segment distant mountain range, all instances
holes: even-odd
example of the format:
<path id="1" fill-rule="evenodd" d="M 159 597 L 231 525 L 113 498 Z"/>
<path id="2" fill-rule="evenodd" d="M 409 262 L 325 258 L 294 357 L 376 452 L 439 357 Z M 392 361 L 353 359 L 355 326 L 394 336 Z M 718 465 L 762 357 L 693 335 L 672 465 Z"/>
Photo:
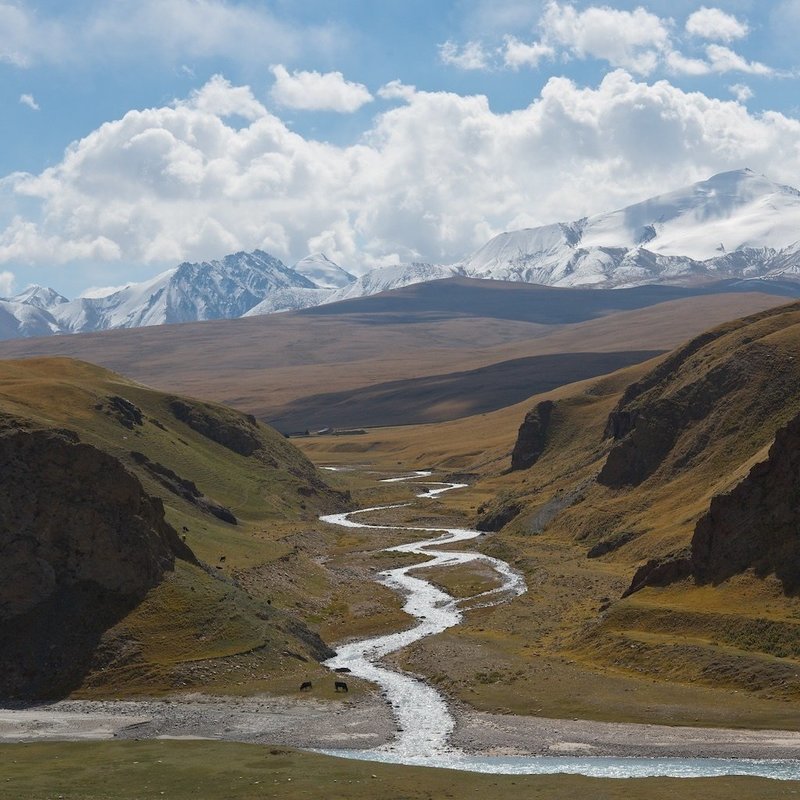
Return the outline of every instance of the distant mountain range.
<path id="1" fill-rule="evenodd" d="M 34 286 L 11 298 L 0 299 L 0 339 L 28 337 L 258 315 L 300 309 L 380 293 L 413 284 L 457 276 L 531 283 L 561 287 L 617 288 L 660 283 L 687 285 L 730 278 L 800 280 L 800 192 L 745 169 L 719 174 L 706 181 L 616 211 L 578 220 L 499 234 L 461 263 L 450 265 L 415 263 L 376 268 L 357 278 L 320 253 L 310 255 L 290 267 L 265 252 L 237 253 L 216 261 L 182 264 L 143 283 L 132 284 L 101 297 L 81 297 L 71 301 L 49 288 Z"/>

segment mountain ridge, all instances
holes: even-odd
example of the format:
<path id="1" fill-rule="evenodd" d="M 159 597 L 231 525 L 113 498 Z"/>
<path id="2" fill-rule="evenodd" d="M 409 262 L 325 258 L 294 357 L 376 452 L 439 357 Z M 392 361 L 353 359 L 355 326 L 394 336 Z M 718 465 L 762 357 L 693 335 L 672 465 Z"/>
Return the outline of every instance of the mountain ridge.
<path id="1" fill-rule="evenodd" d="M 460 262 L 448 265 L 417 262 L 377 267 L 356 277 L 321 253 L 310 254 L 290 267 L 265 251 L 238 252 L 213 262 L 185 263 L 141 283 L 130 285 L 106 295 L 68 300 L 50 288 L 32 286 L 12 298 L 0 299 L 0 338 L 19 338 L 215 319 L 225 319 L 303 309 L 381 293 L 413 284 L 461 276 L 563 287 L 623 288 L 648 284 L 693 285 L 728 279 L 800 281 L 800 191 L 744 169 L 721 173 L 704 181 L 610 212 L 574 220 L 501 233 Z"/>

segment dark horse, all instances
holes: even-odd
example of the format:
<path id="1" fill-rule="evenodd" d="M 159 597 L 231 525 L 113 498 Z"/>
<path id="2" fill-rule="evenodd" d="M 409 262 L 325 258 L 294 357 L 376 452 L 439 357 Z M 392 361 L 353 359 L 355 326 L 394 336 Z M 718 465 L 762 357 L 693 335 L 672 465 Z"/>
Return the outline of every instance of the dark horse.
<path id="1" fill-rule="evenodd" d="M 305 681 L 301 683 L 300 687 L 300 691 L 311 690 L 312 688 L 312 682 L 310 681 Z"/>
<path id="2" fill-rule="evenodd" d="M 348 686 L 346 682 L 342 681 L 335 681 L 335 691 L 337 692 L 341 691 L 348 692 Z"/>

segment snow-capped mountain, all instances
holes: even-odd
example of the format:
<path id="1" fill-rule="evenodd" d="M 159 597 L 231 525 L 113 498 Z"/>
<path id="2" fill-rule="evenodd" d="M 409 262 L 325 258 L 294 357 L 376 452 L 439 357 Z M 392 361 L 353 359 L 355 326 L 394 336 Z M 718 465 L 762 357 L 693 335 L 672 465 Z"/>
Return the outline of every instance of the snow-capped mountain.
<path id="1" fill-rule="evenodd" d="M 311 254 L 290 268 L 264 251 L 232 254 L 219 261 L 183 264 L 142 283 L 132 284 L 101 297 L 83 297 L 70 301 L 51 289 L 34 285 L 12 298 L 0 299 L 0 339 L 257 315 L 299 309 L 375 294 L 414 284 L 461 275 L 476 278 L 517 281 L 556 286 L 590 286 L 608 288 L 654 283 L 688 284 L 730 278 L 752 278 L 800 281 L 800 192 L 747 170 L 723 173 L 688 187 L 622 209 L 579 220 L 500 234 L 459 264 L 449 266 L 421 263 L 405 264 L 376 268 L 356 278 L 321 253 Z"/>
<path id="2" fill-rule="evenodd" d="M 270 254 L 257 250 L 251 253 L 238 252 L 217 261 L 182 264 L 141 283 L 133 283 L 115 291 L 68 300 L 53 290 L 33 285 L 11 299 L 0 299 L 0 338 L 85 332 L 193 321 L 240 317 L 250 312 L 260 314 L 299 309 L 322 303 L 336 291 L 353 284 L 356 279 L 322 254 L 311 255 L 297 264 L 298 269 L 291 268 Z"/>
<path id="3" fill-rule="evenodd" d="M 32 304 L 17 301 L 13 298 L 8 300 L 0 299 L 0 340 L 32 337 L 47 336 L 61 332 L 59 324 L 47 310 L 39 308 Z"/>
<path id="4" fill-rule="evenodd" d="M 266 298 L 240 316 L 249 317 L 302 309 L 320 305 L 328 302 L 335 290 L 324 288 L 281 288 L 269 293 Z"/>
<path id="5" fill-rule="evenodd" d="M 236 253 L 218 261 L 195 263 L 184 263 L 145 282 L 131 285 L 104 297 L 81 298 L 48 309 L 67 332 L 146 326 L 180 322 L 239 317 L 275 290 L 289 288 L 314 288 L 314 284 L 269 254 L 257 250 L 252 253 Z"/>
<path id="6" fill-rule="evenodd" d="M 356 280 L 355 276 L 346 271 L 322 253 L 314 253 L 302 259 L 293 266 L 293 270 L 309 280 L 317 287 L 321 289 L 339 289 L 349 285 Z"/>
<path id="7" fill-rule="evenodd" d="M 326 299 L 326 303 L 366 296 L 403 287 L 412 284 L 448 278 L 463 274 L 462 270 L 457 267 L 414 262 L 410 264 L 400 264 L 376 268 L 359 277 L 350 285 L 333 293 Z"/>
<path id="8" fill-rule="evenodd" d="M 592 285 L 608 287 L 645 283 L 718 279 L 726 277 L 768 276 L 771 263 L 781 257 L 793 259 L 793 249 L 800 238 L 800 191 L 775 183 L 746 169 L 724 173 L 688 187 L 619 210 L 571 222 L 499 234 L 465 260 L 461 266 L 469 277 L 514 280 L 558 286 Z"/>
<path id="9" fill-rule="evenodd" d="M 286 289 L 273 292 L 260 303 L 248 311 L 244 316 L 254 316 L 290 310 L 297 310 L 380 293 L 412 284 L 452 277 L 462 273 L 455 267 L 417 263 L 411 263 L 376 268 L 357 278 L 346 273 L 334 264 L 335 268 L 350 277 L 347 283 L 340 288 L 296 289 Z M 316 280 L 321 284 L 330 283 L 327 276 L 331 273 L 327 272 L 322 274 L 316 273 Z M 323 256 L 329 264 L 333 263 Z"/>
<path id="10" fill-rule="evenodd" d="M 43 310 L 47 310 L 70 301 L 52 289 L 38 285 L 32 285 L 27 288 L 10 299 L 10 301 L 35 307 Z"/>

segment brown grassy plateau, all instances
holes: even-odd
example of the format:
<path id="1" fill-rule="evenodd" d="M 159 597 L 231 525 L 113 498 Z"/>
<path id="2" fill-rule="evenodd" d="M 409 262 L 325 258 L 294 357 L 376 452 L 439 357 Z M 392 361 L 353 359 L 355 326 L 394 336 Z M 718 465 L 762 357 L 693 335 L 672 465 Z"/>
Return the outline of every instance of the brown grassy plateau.
<path id="1" fill-rule="evenodd" d="M 95 363 L 156 388 L 225 403 L 267 421 L 288 413 L 309 408 L 321 414 L 332 407 L 326 393 L 342 393 L 345 406 L 367 386 L 383 404 L 364 403 L 372 425 L 403 423 L 402 385 L 395 385 L 389 403 L 376 386 L 424 378 L 446 380 L 455 373 L 490 367 L 515 359 L 590 352 L 666 351 L 711 325 L 786 302 L 780 294 L 702 291 L 649 287 L 630 290 L 560 290 L 522 284 L 458 279 L 414 286 L 395 292 L 298 313 L 209 322 L 109 331 L 103 333 L 0 342 L 0 358 L 64 355 Z M 524 399 L 524 392 L 508 399 L 496 380 L 476 380 L 467 396 L 444 398 L 429 413 L 430 422 L 451 419 Z M 592 375 L 585 358 L 559 380 L 573 382 Z M 530 394 L 552 387 L 532 372 Z M 291 422 L 305 428 L 302 414 L 294 413 Z M 335 414 L 327 424 L 340 426 Z M 517 383 L 512 369 L 506 374 Z"/>

